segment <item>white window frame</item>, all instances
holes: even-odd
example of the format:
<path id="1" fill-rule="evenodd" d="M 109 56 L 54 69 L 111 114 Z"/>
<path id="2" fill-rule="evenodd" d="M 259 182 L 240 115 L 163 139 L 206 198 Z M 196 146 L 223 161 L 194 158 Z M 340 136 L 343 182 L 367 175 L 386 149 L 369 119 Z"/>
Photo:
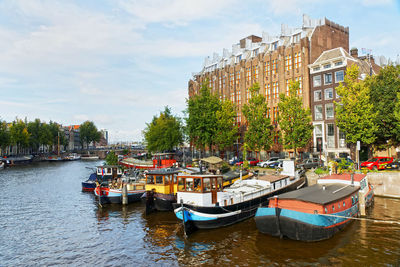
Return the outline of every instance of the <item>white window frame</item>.
<path id="1" fill-rule="evenodd" d="M 326 88 L 324 91 L 324 99 L 327 100 L 332 100 L 334 98 L 333 93 L 333 88 Z M 331 92 L 331 96 L 330 98 L 328 94 L 329 90 Z"/>
<path id="2" fill-rule="evenodd" d="M 332 103 L 327 103 L 329 104 L 325 104 L 325 118 L 328 119 L 333 119 L 334 117 L 334 104 Z M 332 116 L 328 116 L 328 108 L 331 107 L 332 107 Z"/>
<path id="3" fill-rule="evenodd" d="M 324 85 L 332 84 L 333 81 L 333 77 L 332 73 L 325 73 L 324 76 Z M 331 77 L 330 82 L 328 82 L 327 83 L 326 78 L 329 74 Z"/>
<path id="4" fill-rule="evenodd" d="M 321 90 L 318 90 L 314 91 L 314 100 L 315 102 L 320 101 L 322 101 L 322 92 Z M 317 98 L 318 92 L 319 94 L 319 98 Z"/>
<path id="5" fill-rule="evenodd" d="M 315 75 L 317 76 L 313 76 L 313 87 L 318 87 L 322 85 L 321 75 Z M 316 84 L 316 78 L 319 77 L 319 84 Z"/>
<path id="6" fill-rule="evenodd" d="M 343 70 L 339 71 L 336 71 L 335 74 L 335 83 L 343 82 L 344 80 L 344 72 Z M 337 74 L 339 73 L 342 73 L 343 74 L 342 78 L 343 76 L 343 79 L 342 80 L 338 80 L 337 78 Z"/>
<path id="7" fill-rule="evenodd" d="M 314 114 L 315 120 L 323 120 L 323 106 L 321 105 L 315 105 L 314 108 Z M 318 107 L 322 108 L 319 110 L 322 112 L 320 112 L 320 116 L 317 117 L 317 114 L 319 114 L 317 111 L 318 110 L 317 107 Z"/>

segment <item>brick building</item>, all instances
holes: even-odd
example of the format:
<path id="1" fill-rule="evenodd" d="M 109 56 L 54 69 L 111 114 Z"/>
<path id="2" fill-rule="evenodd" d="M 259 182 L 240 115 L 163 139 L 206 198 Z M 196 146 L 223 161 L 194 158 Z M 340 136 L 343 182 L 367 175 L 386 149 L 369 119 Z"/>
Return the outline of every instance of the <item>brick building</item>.
<path id="1" fill-rule="evenodd" d="M 272 122 L 276 122 L 279 112 L 278 108 L 279 94 L 288 92 L 290 80 L 299 81 L 300 89 L 297 93 L 301 96 L 305 107 L 310 107 L 310 86 L 308 65 L 315 61 L 323 51 L 342 46 L 345 50 L 349 50 L 349 29 L 339 25 L 325 18 L 321 19 L 311 19 L 303 14 L 303 25 L 299 28 L 290 28 L 286 25 L 282 25 L 280 36 L 272 36 L 264 32 L 261 37 L 251 35 L 232 46 L 232 51 L 223 48 L 222 57 L 215 52 L 212 58 L 206 57 L 203 68 L 199 73 L 194 74 L 188 85 L 189 97 L 198 93 L 202 83 L 207 82 L 212 91 L 219 94 L 221 100 L 230 99 L 237 107 L 237 124 L 241 130 L 241 144 L 245 127 L 245 123 L 241 108 L 249 100 L 249 89 L 256 81 L 260 86 L 261 93 L 265 95 L 269 108 L 268 113 Z M 275 139 L 274 151 L 283 151 L 277 137 Z"/>
<path id="2" fill-rule="evenodd" d="M 375 65 L 372 57 L 358 57 L 358 50 L 354 48 L 348 53 L 343 47 L 337 48 L 325 51 L 320 55 L 316 61 L 309 65 L 310 70 L 311 92 L 311 108 L 314 128 L 313 139 L 313 151 L 322 153 L 330 158 L 349 155 L 350 151 L 345 141 L 345 136 L 336 125 L 335 118 L 335 106 L 334 102 L 340 102 L 340 97 L 336 92 L 336 88 L 340 83 L 344 81 L 344 77 L 346 73 L 346 68 L 354 64 L 358 65 L 360 69 L 360 79 L 364 79 L 368 75 L 372 75 L 379 71 L 379 66 Z"/>

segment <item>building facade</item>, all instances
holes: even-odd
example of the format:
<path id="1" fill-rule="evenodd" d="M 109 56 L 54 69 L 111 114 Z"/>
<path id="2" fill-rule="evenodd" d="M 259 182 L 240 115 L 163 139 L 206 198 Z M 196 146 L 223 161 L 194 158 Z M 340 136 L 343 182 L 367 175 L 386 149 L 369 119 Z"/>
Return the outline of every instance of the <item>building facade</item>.
<path id="1" fill-rule="evenodd" d="M 345 139 L 345 134 L 336 126 L 335 117 L 335 102 L 340 102 L 340 96 L 336 93 L 336 89 L 344 79 L 346 72 L 346 68 L 354 64 L 358 64 L 360 71 L 359 79 L 363 79 L 368 75 L 372 75 L 376 73 L 378 66 L 374 64 L 373 59 L 366 60 L 365 57 L 358 57 L 358 51 L 354 47 L 349 54 L 343 47 L 337 48 L 325 51 L 313 63 L 309 65 L 310 70 L 311 92 L 311 109 L 314 127 L 313 138 L 313 152 L 318 152 L 329 158 L 342 157 L 346 156 L 350 154 L 350 150 L 347 145 Z"/>
<path id="2" fill-rule="evenodd" d="M 303 14 L 303 25 L 299 28 L 291 28 L 282 24 L 280 36 L 271 36 L 264 32 L 261 37 L 252 35 L 239 41 L 239 43 L 232 46 L 232 51 L 223 50 L 222 56 L 214 53 L 212 60 L 209 56 L 205 59 L 204 66 L 201 72 L 193 74 L 193 78 L 188 85 L 189 97 L 198 94 L 202 84 L 206 83 L 213 92 L 218 94 L 221 100 L 229 99 L 237 106 L 237 117 L 236 122 L 241 131 L 241 140 L 245 129 L 245 119 L 242 113 L 242 106 L 249 101 L 249 88 L 255 83 L 259 84 L 261 93 L 265 95 L 269 108 L 268 115 L 275 125 L 280 111 L 278 109 L 279 93 L 289 93 L 289 85 L 291 80 L 300 82 L 300 88 L 297 93 L 303 100 L 304 107 L 310 107 L 310 85 L 308 65 L 315 61 L 323 51 L 338 47 L 342 47 L 348 50 L 349 44 L 349 29 L 332 22 L 325 18 L 321 19 L 311 19 Z M 278 138 L 274 139 L 273 151 L 283 151 Z"/>

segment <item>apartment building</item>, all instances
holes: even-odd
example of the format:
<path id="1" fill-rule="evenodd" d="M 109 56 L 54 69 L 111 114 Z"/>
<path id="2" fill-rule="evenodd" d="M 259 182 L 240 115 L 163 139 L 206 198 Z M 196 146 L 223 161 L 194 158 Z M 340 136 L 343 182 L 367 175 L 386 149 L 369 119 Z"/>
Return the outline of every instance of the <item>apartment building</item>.
<path id="1" fill-rule="evenodd" d="M 261 37 L 253 35 L 248 36 L 232 46 L 232 50 L 223 49 L 222 55 L 215 53 L 212 58 L 206 57 L 203 68 L 200 72 L 193 74 L 193 79 L 188 82 L 189 97 L 198 94 L 201 85 L 206 81 L 213 92 L 218 94 L 221 100 L 230 99 L 237 107 L 237 118 L 236 122 L 241 131 L 241 144 L 245 128 L 245 120 L 242 113 L 242 106 L 249 101 L 249 88 L 255 83 L 259 84 L 261 93 L 265 95 L 269 107 L 268 114 L 275 124 L 279 113 L 278 107 L 279 93 L 288 93 L 290 81 L 294 80 L 300 82 L 300 88 L 297 93 L 302 97 L 304 106 L 309 108 L 311 96 L 308 65 L 315 61 L 323 51 L 342 46 L 347 51 L 349 47 L 349 29 L 339 25 L 325 18 L 321 19 L 312 19 L 303 14 L 303 22 L 300 28 L 291 28 L 283 24 L 281 28 L 281 32 L 277 37 L 264 32 Z M 282 147 L 279 143 L 279 139 L 275 137 L 273 151 L 282 151 Z"/>
<path id="2" fill-rule="evenodd" d="M 336 89 L 343 80 L 346 73 L 346 68 L 354 64 L 358 64 L 360 71 L 360 79 L 364 79 L 368 75 L 373 75 L 379 70 L 379 66 L 375 65 L 372 57 L 358 57 L 358 50 L 354 48 L 348 53 L 344 48 L 341 47 L 325 51 L 309 66 L 310 70 L 311 90 L 311 108 L 314 128 L 313 137 L 313 151 L 323 153 L 330 158 L 349 155 L 350 151 L 345 141 L 345 134 L 336 126 L 335 117 L 335 102 L 340 102 L 340 96 L 336 93 Z"/>

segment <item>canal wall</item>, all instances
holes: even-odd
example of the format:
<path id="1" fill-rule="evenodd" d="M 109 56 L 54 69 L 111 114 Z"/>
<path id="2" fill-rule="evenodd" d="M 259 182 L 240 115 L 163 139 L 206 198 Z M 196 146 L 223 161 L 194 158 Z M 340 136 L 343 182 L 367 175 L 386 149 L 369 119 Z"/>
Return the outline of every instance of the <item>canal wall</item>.
<path id="1" fill-rule="evenodd" d="M 387 197 L 396 198 L 400 198 L 400 172 L 396 171 L 391 172 L 387 171 L 383 172 L 370 172 L 366 175 L 368 175 L 368 179 L 370 183 L 374 188 L 374 192 L 375 196 Z M 307 182 L 309 186 L 317 183 L 318 178 L 326 176 L 327 175 L 318 175 L 313 171 L 311 170 L 306 173 L 307 178 Z"/>

